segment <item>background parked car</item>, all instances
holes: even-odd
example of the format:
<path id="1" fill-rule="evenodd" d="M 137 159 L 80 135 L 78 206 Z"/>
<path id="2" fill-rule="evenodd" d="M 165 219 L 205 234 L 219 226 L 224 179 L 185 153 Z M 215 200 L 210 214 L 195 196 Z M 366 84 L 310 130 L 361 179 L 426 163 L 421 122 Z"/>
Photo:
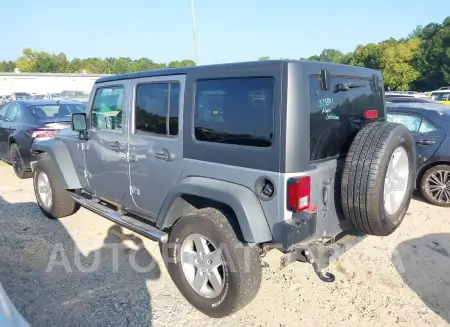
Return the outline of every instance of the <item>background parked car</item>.
<path id="1" fill-rule="evenodd" d="M 84 91 L 80 91 L 68 90 L 70 91 L 65 90 L 67 91 L 62 91 L 60 94 L 60 99 L 63 99 L 76 101 L 84 103 L 87 103 L 89 100 L 89 93 Z"/>
<path id="2" fill-rule="evenodd" d="M 447 105 L 450 105 L 450 89 L 448 90 L 442 90 L 432 91 L 430 95 L 429 94 L 429 98 Z"/>
<path id="3" fill-rule="evenodd" d="M 84 112 L 86 105 L 75 101 L 43 100 L 26 100 L 22 101 L 13 101 L 4 106 L 0 111 L 0 159 L 12 164 L 15 172 L 18 177 L 22 179 L 31 177 L 30 164 L 31 154 L 30 149 L 33 142 L 53 138 L 59 130 L 70 126 L 71 118 L 72 114 L 78 112 Z"/>
<path id="4" fill-rule="evenodd" d="M 27 92 L 14 92 L 11 97 L 11 101 L 21 100 L 25 100 L 33 98 L 32 97 L 31 93 Z"/>
<path id="5" fill-rule="evenodd" d="M 423 98 L 424 97 L 403 96 L 397 97 L 393 96 L 391 97 L 386 97 L 386 102 L 393 103 L 438 103 L 438 102 L 431 99 Z"/>
<path id="6" fill-rule="evenodd" d="M 434 205 L 450 207 L 450 107 L 437 103 L 391 103 L 387 102 L 387 120 L 393 122 L 404 124 L 413 134 L 416 144 L 417 160 L 416 183 L 416 188 L 420 190 L 425 199 Z"/>
<path id="7" fill-rule="evenodd" d="M 45 99 L 56 99 L 54 100 L 60 99 L 60 93 L 46 93 L 46 94 L 44 98 Z"/>

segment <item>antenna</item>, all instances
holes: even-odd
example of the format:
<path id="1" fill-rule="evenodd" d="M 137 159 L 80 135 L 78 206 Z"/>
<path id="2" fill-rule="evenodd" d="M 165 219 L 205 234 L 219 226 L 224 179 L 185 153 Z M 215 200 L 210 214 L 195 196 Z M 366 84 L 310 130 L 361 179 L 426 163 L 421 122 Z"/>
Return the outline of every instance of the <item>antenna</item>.
<path id="1" fill-rule="evenodd" d="M 195 49 L 195 53 L 196 63 L 198 66 L 199 62 L 198 45 L 197 39 L 196 22 L 195 14 L 194 1 L 195 0 L 191 0 L 191 12 L 193 24 L 194 43 Z"/>

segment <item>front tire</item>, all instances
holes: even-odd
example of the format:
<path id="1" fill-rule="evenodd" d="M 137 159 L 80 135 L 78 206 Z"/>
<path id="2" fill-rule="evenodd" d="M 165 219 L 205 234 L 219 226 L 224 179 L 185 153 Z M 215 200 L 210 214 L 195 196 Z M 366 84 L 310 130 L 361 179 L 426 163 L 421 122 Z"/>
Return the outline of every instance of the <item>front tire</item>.
<path id="1" fill-rule="evenodd" d="M 43 214 L 50 219 L 57 219 L 72 215 L 78 211 L 81 206 L 71 198 L 70 194 L 56 178 L 55 179 L 56 173 L 51 165 L 48 162 L 42 161 L 37 164 L 33 174 L 33 184 L 37 202 Z"/>
<path id="2" fill-rule="evenodd" d="M 200 209 L 194 214 L 184 216 L 177 221 L 170 234 L 168 243 L 162 246 L 162 254 L 169 273 L 174 282 L 182 294 L 196 309 L 213 318 L 220 318 L 230 315 L 246 306 L 256 295 L 259 289 L 261 281 L 261 264 L 259 254 L 256 247 L 241 243 L 238 239 L 226 216 L 220 211 L 212 208 Z"/>
<path id="3" fill-rule="evenodd" d="M 450 166 L 446 165 L 438 165 L 428 170 L 422 177 L 420 186 L 421 192 L 425 199 L 432 204 L 437 206 L 446 207 L 450 207 Z"/>

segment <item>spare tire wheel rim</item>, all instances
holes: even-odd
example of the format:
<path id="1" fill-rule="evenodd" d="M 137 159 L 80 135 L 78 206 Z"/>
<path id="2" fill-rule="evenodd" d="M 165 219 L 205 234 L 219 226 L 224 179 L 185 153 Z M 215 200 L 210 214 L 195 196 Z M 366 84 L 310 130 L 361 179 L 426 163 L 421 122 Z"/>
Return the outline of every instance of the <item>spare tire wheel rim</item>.
<path id="1" fill-rule="evenodd" d="M 200 234 L 191 234 L 183 241 L 181 248 L 181 265 L 185 276 L 190 286 L 201 296 L 207 298 L 213 298 L 218 296 L 222 291 L 224 287 L 225 281 L 224 271 L 225 267 L 220 250 L 206 237 Z"/>
<path id="2" fill-rule="evenodd" d="M 425 185 L 425 190 L 428 195 L 432 198 L 439 203 L 450 203 L 450 173 L 445 170 L 439 170 L 434 172 L 427 177 Z"/>
<path id="3" fill-rule="evenodd" d="M 37 181 L 37 186 L 39 198 L 41 203 L 48 209 L 50 209 L 52 205 L 52 191 L 50 182 L 48 176 L 45 172 L 41 172 L 38 174 Z"/>
<path id="4" fill-rule="evenodd" d="M 387 214 L 394 215 L 399 209 L 403 203 L 408 185 L 409 175 L 409 159 L 406 151 L 403 147 L 397 147 L 394 151 L 391 156 L 385 178 L 384 191 L 384 207 Z"/>

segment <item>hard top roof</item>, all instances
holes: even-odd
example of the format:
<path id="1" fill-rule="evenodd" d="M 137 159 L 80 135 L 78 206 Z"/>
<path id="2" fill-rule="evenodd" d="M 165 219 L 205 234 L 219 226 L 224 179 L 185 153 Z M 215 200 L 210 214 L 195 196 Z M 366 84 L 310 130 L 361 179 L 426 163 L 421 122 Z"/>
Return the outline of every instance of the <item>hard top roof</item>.
<path id="1" fill-rule="evenodd" d="M 182 75 L 194 71 L 211 71 L 223 69 L 230 70 L 255 69 L 265 69 L 276 68 L 280 69 L 284 65 L 288 64 L 301 65 L 307 65 L 314 66 L 319 73 L 321 69 L 333 68 L 348 69 L 354 71 L 364 72 L 364 75 L 374 74 L 381 76 L 379 71 L 357 66 L 352 66 L 327 62 L 322 62 L 302 60 L 264 60 L 260 61 L 255 61 L 232 63 L 205 65 L 177 68 L 170 68 L 160 69 L 113 75 L 100 78 L 96 80 L 95 84 L 109 82 L 127 79 L 144 78 L 148 77 L 172 75 Z"/>

